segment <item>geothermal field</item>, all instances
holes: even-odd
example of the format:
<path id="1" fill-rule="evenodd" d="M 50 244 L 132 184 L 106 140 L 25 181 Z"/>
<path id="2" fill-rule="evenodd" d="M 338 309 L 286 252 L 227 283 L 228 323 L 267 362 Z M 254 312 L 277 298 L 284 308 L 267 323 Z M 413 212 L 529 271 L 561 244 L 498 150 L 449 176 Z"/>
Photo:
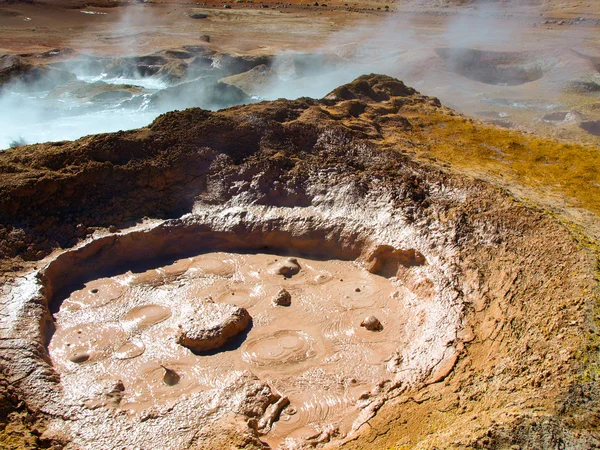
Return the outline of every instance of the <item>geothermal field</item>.
<path id="1" fill-rule="evenodd" d="M 16 0 L 0 3 L 0 448 L 13 449 L 459 449 L 600 449 L 600 4 L 576 0 L 436 1 L 412 0 L 345 2 L 214 1 Z"/>

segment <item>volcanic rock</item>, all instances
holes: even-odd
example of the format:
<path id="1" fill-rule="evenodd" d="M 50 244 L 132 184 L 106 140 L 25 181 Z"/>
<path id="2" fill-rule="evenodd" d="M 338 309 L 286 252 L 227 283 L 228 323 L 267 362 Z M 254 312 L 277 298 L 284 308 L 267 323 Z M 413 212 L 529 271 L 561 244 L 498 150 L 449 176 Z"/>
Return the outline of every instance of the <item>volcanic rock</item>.
<path id="1" fill-rule="evenodd" d="M 249 313 L 244 309 L 228 304 L 221 304 L 206 302 L 195 308 L 192 314 L 186 318 L 184 322 L 179 325 L 179 333 L 177 337 L 177 343 L 186 347 L 195 352 L 202 352 L 216 349 L 223 346 L 232 338 L 246 330 L 250 324 L 251 320 Z"/>
<path id="2" fill-rule="evenodd" d="M 291 297 L 290 293 L 286 290 L 285 289 L 281 289 L 275 297 L 273 301 L 273 304 L 277 306 L 290 306 L 291 304 Z"/>

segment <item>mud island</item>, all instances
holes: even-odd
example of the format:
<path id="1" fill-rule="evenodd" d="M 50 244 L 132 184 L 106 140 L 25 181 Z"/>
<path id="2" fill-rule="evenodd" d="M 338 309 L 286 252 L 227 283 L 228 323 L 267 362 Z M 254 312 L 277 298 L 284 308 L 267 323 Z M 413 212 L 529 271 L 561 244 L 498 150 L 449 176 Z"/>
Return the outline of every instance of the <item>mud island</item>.
<path id="1" fill-rule="evenodd" d="M 468 117 L 393 77 L 375 74 L 359 75 L 315 98 L 265 100 L 257 94 L 268 77 L 307 73 L 333 56 L 285 56 L 285 63 L 262 55 L 235 55 L 211 48 L 214 37 L 192 47 L 178 47 L 144 57 L 88 59 L 89 71 L 114 70 L 117 75 L 146 83 L 146 87 L 78 79 L 69 60 L 31 63 L 58 55 L 5 57 L 2 73 L 31 87 L 46 83 L 52 95 L 96 112 L 118 106 L 134 111 L 174 99 L 214 103 L 161 114 L 144 127 L 69 140 L 20 146 L 0 151 L 0 445 L 9 448 L 96 449 L 341 448 L 588 449 L 599 445 L 598 324 L 600 179 L 595 168 L 599 161 L 594 114 L 541 108 L 548 99 L 528 100 L 519 124 L 537 123 L 537 135 Z M 540 88 L 560 81 L 562 63 L 579 61 L 580 75 L 595 64 L 595 58 L 561 50 L 551 66 L 540 62 L 540 54 L 497 52 L 440 47 L 428 55 L 465 79 L 500 89 Z M 295 14 L 341 16 L 353 7 L 290 5 Z M 478 116 L 500 121 L 507 102 L 498 98 L 494 107 Z M 557 122 L 574 141 L 556 140 L 547 129 Z M 183 19 L 198 22 L 211 17 L 204 4 Z M 113 11 L 101 5 L 81 7 L 90 17 Z M 35 5 L 18 5 L 14 11 L 35 14 Z M 256 17 L 265 8 L 243 3 Z M 173 2 L 151 8 L 187 8 Z M 588 16 L 580 26 L 596 27 Z M 169 86 L 151 83 L 170 77 Z M 196 70 L 193 82 L 181 77 Z M 23 40 L 29 31 L 14 31 Z"/>

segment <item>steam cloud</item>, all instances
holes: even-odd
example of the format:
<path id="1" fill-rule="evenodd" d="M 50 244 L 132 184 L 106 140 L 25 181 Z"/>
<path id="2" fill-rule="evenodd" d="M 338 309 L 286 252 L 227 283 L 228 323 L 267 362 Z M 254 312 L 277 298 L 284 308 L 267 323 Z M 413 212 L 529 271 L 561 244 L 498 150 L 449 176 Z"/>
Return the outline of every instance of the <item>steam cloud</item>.
<path id="1" fill-rule="evenodd" d="M 149 7 L 142 5 L 125 8 L 118 23 L 103 36 L 120 46 L 120 58 L 80 57 L 75 61 L 53 65 L 33 82 L 16 81 L 0 90 L 0 149 L 24 141 L 28 143 L 73 139 L 90 134 L 136 128 L 146 125 L 162 112 L 194 106 L 213 110 L 259 99 L 294 98 L 305 96 L 320 98 L 338 86 L 366 73 L 384 73 L 399 78 L 429 95 L 435 95 L 451 106 L 468 109 L 468 103 L 486 92 L 487 86 L 523 84 L 539 78 L 548 71 L 552 61 L 514 55 L 513 63 L 491 53 L 479 52 L 475 49 L 510 50 L 514 43 L 523 43 L 524 32 L 533 25 L 517 20 L 507 20 L 505 10 L 491 2 L 480 2 L 464 8 L 462 12 L 435 22 L 441 23 L 437 32 L 426 31 L 420 21 L 427 17 L 417 10 L 411 14 L 389 13 L 376 25 L 368 21 L 331 35 L 323 47 L 311 54 L 287 52 L 262 60 L 237 58 L 222 54 L 210 55 L 201 47 L 186 49 L 182 55 L 160 53 L 139 58 L 144 40 L 161 26 L 158 16 L 136 14 L 135 8 Z M 573 64 L 554 75 L 559 78 L 572 77 Z M 579 45 L 582 35 L 570 34 L 570 46 Z M 72 46 L 84 54 L 85 43 L 73 42 Z M 235 86 L 245 87 L 246 94 Z M 248 92 L 260 97 L 249 98 Z"/>

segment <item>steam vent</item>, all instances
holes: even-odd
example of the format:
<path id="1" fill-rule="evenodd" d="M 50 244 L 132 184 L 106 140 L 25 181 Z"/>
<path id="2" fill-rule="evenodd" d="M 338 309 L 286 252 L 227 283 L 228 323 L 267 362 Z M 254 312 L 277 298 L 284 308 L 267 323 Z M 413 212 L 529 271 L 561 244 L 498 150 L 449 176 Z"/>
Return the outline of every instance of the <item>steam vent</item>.
<path id="1" fill-rule="evenodd" d="M 255 103 L 212 112 L 196 108 L 161 115 L 148 127 L 65 142 L 32 145 L 0 152 L 0 253 L 3 282 L 0 293 L 0 407 L 6 426 L 1 435 L 10 449 L 15 435 L 26 445 L 68 449 L 397 448 L 589 449 L 598 447 L 597 323 L 598 263 L 592 243 L 539 208 L 530 207 L 490 182 L 422 156 L 419 149 L 440 147 L 459 138 L 439 135 L 453 122 L 474 136 L 494 132 L 499 140 L 513 133 L 466 118 L 395 79 L 379 75 L 364 75 L 317 100 L 308 98 Z M 520 143 L 519 155 L 528 155 L 534 148 Z"/>

